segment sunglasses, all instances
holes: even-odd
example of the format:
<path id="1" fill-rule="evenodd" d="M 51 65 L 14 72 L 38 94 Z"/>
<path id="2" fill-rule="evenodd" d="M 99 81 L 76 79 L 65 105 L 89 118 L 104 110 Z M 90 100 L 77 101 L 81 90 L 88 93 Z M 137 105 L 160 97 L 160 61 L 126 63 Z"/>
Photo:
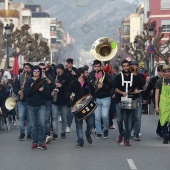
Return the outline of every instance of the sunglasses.
<path id="1" fill-rule="evenodd" d="M 41 68 L 42 70 L 46 70 L 46 68 Z"/>
<path id="2" fill-rule="evenodd" d="M 33 70 L 33 72 L 40 72 L 40 70 L 36 69 L 37 70 Z"/>

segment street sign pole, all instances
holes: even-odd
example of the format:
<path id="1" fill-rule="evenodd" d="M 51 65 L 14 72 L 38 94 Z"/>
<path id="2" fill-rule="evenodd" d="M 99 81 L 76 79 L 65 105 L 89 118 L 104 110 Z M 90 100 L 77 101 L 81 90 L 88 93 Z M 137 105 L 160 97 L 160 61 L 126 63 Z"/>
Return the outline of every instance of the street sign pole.
<path id="1" fill-rule="evenodd" d="M 6 60 L 7 64 L 7 69 L 9 66 L 9 53 L 8 42 L 7 44 L 7 56 Z M 8 41 L 8 40 L 7 39 L 7 41 Z"/>

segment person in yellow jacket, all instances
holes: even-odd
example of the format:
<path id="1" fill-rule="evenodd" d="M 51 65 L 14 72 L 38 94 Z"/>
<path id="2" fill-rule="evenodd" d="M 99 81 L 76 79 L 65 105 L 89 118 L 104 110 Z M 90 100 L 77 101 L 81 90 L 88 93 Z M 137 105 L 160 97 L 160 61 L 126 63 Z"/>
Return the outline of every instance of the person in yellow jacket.
<path id="1" fill-rule="evenodd" d="M 155 110 L 158 114 L 159 112 L 160 121 L 162 129 L 162 134 L 164 139 L 163 144 L 168 144 L 170 141 L 170 133 L 169 129 L 170 115 L 170 65 L 167 65 L 163 66 L 164 73 L 164 77 L 160 79 L 158 79 L 155 85 L 155 90 L 156 88 L 155 95 L 155 106 L 156 104 Z"/>

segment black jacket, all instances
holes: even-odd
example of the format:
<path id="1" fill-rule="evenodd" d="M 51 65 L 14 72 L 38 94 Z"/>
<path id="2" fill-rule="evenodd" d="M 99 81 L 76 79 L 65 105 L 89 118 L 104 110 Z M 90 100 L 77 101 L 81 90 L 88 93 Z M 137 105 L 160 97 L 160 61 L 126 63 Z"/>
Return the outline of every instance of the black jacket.
<path id="1" fill-rule="evenodd" d="M 45 105 L 45 101 L 50 97 L 50 89 L 47 83 L 44 85 L 44 89 L 43 91 L 39 91 L 39 90 L 32 93 L 31 91 L 31 87 L 32 83 L 34 83 L 35 80 L 32 78 L 31 78 L 27 80 L 24 87 L 24 96 L 26 97 L 26 101 L 27 105 L 34 107 L 38 107 L 42 105 Z"/>
<path id="2" fill-rule="evenodd" d="M 143 98 L 144 100 L 148 100 L 147 99 L 151 91 L 153 91 L 153 95 L 152 96 L 153 102 L 155 102 L 155 87 L 156 81 L 160 78 L 157 76 L 153 77 L 152 77 L 148 85 L 146 90 L 144 91 Z"/>
<path id="3" fill-rule="evenodd" d="M 138 83 L 137 88 L 137 89 L 142 90 L 143 90 L 143 86 L 145 86 L 146 82 L 146 80 L 143 74 L 139 73 L 136 73 L 138 74 L 134 76 L 136 77 Z M 143 97 L 143 92 L 142 92 L 138 94 L 133 95 L 135 96 L 135 98 L 139 97 Z"/>
<path id="4" fill-rule="evenodd" d="M 50 91 L 50 95 L 52 93 L 52 92 L 55 87 L 55 83 L 53 78 L 49 76 L 46 77 L 52 82 L 49 84 L 48 84 Z M 47 96 L 46 100 L 48 101 L 52 101 L 52 96 L 51 95 L 49 96 Z"/>
<path id="5" fill-rule="evenodd" d="M 58 75 L 58 80 L 60 84 L 61 82 L 62 86 L 58 88 L 59 91 L 57 95 L 57 101 L 54 103 L 53 101 L 54 104 L 61 105 L 67 105 L 67 101 L 65 93 L 68 86 L 70 82 L 71 81 L 69 77 L 64 73 L 63 75 L 59 76 Z"/>
<path id="6" fill-rule="evenodd" d="M 126 86 L 124 86 L 126 85 L 122 86 L 122 81 L 121 74 L 118 74 L 115 78 L 114 85 L 114 89 L 116 89 L 116 88 L 120 90 L 121 91 L 125 92 L 126 90 Z M 133 75 L 133 80 L 131 88 L 129 84 L 128 85 L 128 91 L 130 91 L 130 89 L 132 93 L 134 89 L 138 87 L 137 79 L 136 76 Z M 121 101 L 121 97 L 123 97 L 121 94 L 115 93 L 116 94 L 115 97 L 115 102 L 118 103 Z M 124 80 L 126 81 L 130 81 L 130 73 L 129 76 L 125 76 L 124 74 Z"/>
<path id="7" fill-rule="evenodd" d="M 71 81 L 75 79 L 76 77 L 77 79 L 77 69 L 74 67 L 73 66 L 71 71 L 69 71 L 67 67 L 64 71 L 67 76 L 71 79 Z M 71 73 L 73 69 L 74 72 L 76 72 L 76 75 L 74 75 Z"/>
<path id="8" fill-rule="evenodd" d="M 81 85 L 79 81 L 78 82 L 78 78 L 74 80 L 69 84 L 69 85 L 66 91 L 66 95 L 68 103 L 68 106 L 72 106 L 80 99 L 84 96 L 88 94 L 91 94 L 95 100 L 95 95 L 94 88 L 91 82 L 87 81 L 86 80 L 84 84 L 82 88 Z M 70 100 L 70 96 L 73 92 L 75 95 L 74 100 L 72 101 Z"/>
<path id="9" fill-rule="evenodd" d="M 103 87 L 96 92 L 96 98 L 102 99 L 103 98 L 110 97 L 112 95 L 111 92 L 113 87 L 113 83 L 111 75 L 109 75 L 109 74 L 105 72 L 105 77 L 103 83 Z M 92 82 L 96 80 L 95 73 L 93 70 L 89 75 L 89 81 Z"/>
<path id="10" fill-rule="evenodd" d="M 19 97 L 18 93 L 21 89 L 21 87 L 23 83 L 21 80 L 21 76 L 24 76 L 22 75 L 18 76 L 17 76 L 13 84 L 13 92 L 16 93 L 14 94 L 18 96 L 18 100 L 20 100 Z M 22 101 L 25 102 L 25 95 Z M 31 78 L 30 75 L 27 79 Z"/>
<path id="11" fill-rule="evenodd" d="M 6 99 L 9 97 L 9 93 L 7 92 L 5 87 L 1 87 L 3 88 L 0 90 L 0 106 L 3 114 L 7 114 L 6 113 L 10 111 L 6 109 L 5 104 Z"/>

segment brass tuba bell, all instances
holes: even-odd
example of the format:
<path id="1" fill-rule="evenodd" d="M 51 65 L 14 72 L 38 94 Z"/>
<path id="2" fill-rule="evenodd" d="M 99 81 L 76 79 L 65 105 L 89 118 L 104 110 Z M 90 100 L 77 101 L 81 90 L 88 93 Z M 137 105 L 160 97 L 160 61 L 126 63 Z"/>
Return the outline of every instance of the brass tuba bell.
<path id="1" fill-rule="evenodd" d="M 5 102 L 5 107 L 9 110 L 11 110 L 15 108 L 16 104 L 16 100 L 12 97 L 8 97 Z"/>
<path id="2" fill-rule="evenodd" d="M 111 59 L 116 55 L 117 51 L 117 45 L 115 41 L 111 38 L 107 37 L 103 37 L 98 39 L 93 43 L 91 50 L 91 53 L 97 60 L 102 61 L 107 61 Z"/>

